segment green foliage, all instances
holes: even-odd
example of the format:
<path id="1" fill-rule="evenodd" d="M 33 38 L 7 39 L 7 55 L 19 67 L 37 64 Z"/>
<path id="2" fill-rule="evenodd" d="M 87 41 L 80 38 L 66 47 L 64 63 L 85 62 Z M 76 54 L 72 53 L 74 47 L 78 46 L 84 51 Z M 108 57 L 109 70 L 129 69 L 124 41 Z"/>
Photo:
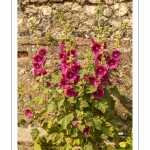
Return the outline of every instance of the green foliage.
<path id="1" fill-rule="evenodd" d="M 32 137 L 33 141 L 35 141 L 39 134 L 39 131 L 36 127 L 34 130 L 33 128 L 30 134 Z"/>

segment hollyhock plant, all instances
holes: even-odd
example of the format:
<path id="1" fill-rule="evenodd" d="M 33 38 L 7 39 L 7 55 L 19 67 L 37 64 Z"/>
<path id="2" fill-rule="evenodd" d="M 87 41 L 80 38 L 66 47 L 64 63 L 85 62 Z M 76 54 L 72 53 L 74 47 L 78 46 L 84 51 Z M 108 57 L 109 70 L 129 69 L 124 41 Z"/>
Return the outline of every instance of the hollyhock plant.
<path id="1" fill-rule="evenodd" d="M 34 56 L 34 62 L 38 63 L 39 64 L 43 64 L 45 60 L 44 57 L 38 54 Z"/>
<path id="2" fill-rule="evenodd" d="M 45 56 L 47 52 L 45 48 L 41 48 L 38 53 L 40 55 L 43 57 Z"/>
<path id="3" fill-rule="evenodd" d="M 116 69 L 117 68 L 119 63 L 116 59 L 112 58 L 107 61 L 107 65 L 109 69 Z"/>
<path id="4" fill-rule="evenodd" d="M 72 63 L 71 70 L 76 74 L 78 74 L 81 68 L 79 64 L 77 63 L 73 64 Z"/>
<path id="5" fill-rule="evenodd" d="M 66 80 L 73 81 L 76 79 L 76 75 L 73 71 L 69 70 L 67 70 L 65 74 L 65 76 Z"/>
<path id="6" fill-rule="evenodd" d="M 112 58 L 113 58 L 118 61 L 120 60 L 121 56 L 121 52 L 118 50 L 114 50 L 112 53 Z"/>
<path id="7" fill-rule="evenodd" d="M 73 88 L 67 88 L 66 91 L 66 96 L 71 97 L 77 96 L 78 95 L 78 91 L 77 93 Z"/>
<path id="8" fill-rule="evenodd" d="M 99 99 L 103 97 L 104 93 L 104 89 L 102 88 L 98 88 L 96 92 L 93 92 L 93 95 L 95 99 Z"/>
<path id="9" fill-rule="evenodd" d="M 109 78 L 108 72 L 107 75 L 106 73 L 103 77 L 102 75 L 101 82 L 102 84 L 106 84 L 108 82 Z"/>
<path id="10" fill-rule="evenodd" d="M 64 78 L 62 78 L 60 82 L 60 86 L 65 89 L 70 88 L 70 85 L 68 81 Z"/>
<path id="11" fill-rule="evenodd" d="M 97 66 L 94 71 L 96 76 L 100 77 L 104 76 L 107 72 L 107 68 L 105 66 L 101 65 L 102 66 Z"/>
<path id="12" fill-rule="evenodd" d="M 98 79 L 94 77 L 89 77 L 89 81 L 90 85 L 93 85 L 96 89 L 98 87 L 99 83 L 100 83 Z"/>
<path id="13" fill-rule="evenodd" d="M 27 117 L 32 118 L 34 117 L 34 115 L 32 111 L 30 109 L 26 108 L 25 108 L 24 112 Z"/>
<path id="14" fill-rule="evenodd" d="M 84 134 L 87 138 L 89 131 L 89 126 L 86 126 L 83 131 Z"/>
<path id="15" fill-rule="evenodd" d="M 77 127 L 79 122 L 77 121 L 73 121 L 73 125 Z"/>
<path id="16" fill-rule="evenodd" d="M 95 42 L 92 46 L 92 53 L 96 55 L 101 53 L 102 51 L 102 45 L 99 43 Z"/>
<path id="17" fill-rule="evenodd" d="M 95 60 L 95 64 L 98 65 L 100 64 L 98 63 L 102 61 L 102 56 L 103 55 L 99 54 L 97 56 L 96 54 Z"/>

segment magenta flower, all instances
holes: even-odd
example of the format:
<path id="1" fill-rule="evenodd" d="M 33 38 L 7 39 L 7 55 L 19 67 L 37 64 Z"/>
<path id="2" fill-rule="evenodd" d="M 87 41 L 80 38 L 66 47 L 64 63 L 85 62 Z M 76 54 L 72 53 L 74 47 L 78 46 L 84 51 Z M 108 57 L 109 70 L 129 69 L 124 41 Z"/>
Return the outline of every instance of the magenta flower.
<path id="1" fill-rule="evenodd" d="M 68 62 L 66 61 L 70 59 L 69 58 L 66 53 L 65 53 L 61 52 L 63 53 L 59 53 L 59 57 L 61 60 L 61 62 L 66 64 Z"/>
<path id="2" fill-rule="evenodd" d="M 90 85 L 92 85 L 97 88 L 99 84 L 99 82 L 97 78 L 93 77 L 89 77 L 89 81 Z"/>
<path id="3" fill-rule="evenodd" d="M 33 62 L 33 66 L 35 69 L 40 68 L 43 66 L 37 62 Z"/>
<path id="4" fill-rule="evenodd" d="M 58 87 L 59 85 L 57 82 L 54 86 L 54 87 Z"/>
<path id="5" fill-rule="evenodd" d="M 111 58 L 109 53 L 105 53 L 105 55 L 104 56 L 106 61 L 107 61 Z"/>
<path id="6" fill-rule="evenodd" d="M 71 70 L 76 74 L 78 74 L 81 68 L 79 64 L 75 63 L 77 64 L 73 64 L 71 67 Z"/>
<path id="7" fill-rule="evenodd" d="M 77 127 L 78 125 L 78 121 L 73 121 L 73 125 Z"/>
<path id="8" fill-rule="evenodd" d="M 98 88 L 96 92 L 93 92 L 92 96 L 93 95 L 95 99 L 99 99 L 103 97 L 104 93 L 104 89 L 102 88 Z"/>
<path id="9" fill-rule="evenodd" d="M 65 78 L 62 78 L 60 82 L 60 86 L 65 89 L 70 88 L 70 86 L 68 82 Z"/>
<path id="10" fill-rule="evenodd" d="M 43 74 L 41 75 L 46 75 L 47 73 L 47 71 L 43 69 L 42 69 L 41 73 Z"/>
<path id="11" fill-rule="evenodd" d="M 46 86 L 49 87 L 51 86 L 51 83 L 50 82 L 46 82 Z"/>
<path id="12" fill-rule="evenodd" d="M 122 54 L 121 53 L 119 50 L 114 50 L 112 53 L 112 58 L 116 59 L 118 62 L 120 59 Z"/>
<path id="13" fill-rule="evenodd" d="M 104 49 L 107 49 L 107 43 L 105 41 L 104 45 Z"/>
<path id="14" fill-rule="evenodd" d="M 75 76 L 74 85 L 77 85 L 78 82 L 80 77 L 81 76 L 77 75 Z"/>
<path id="15" fill-rule="evenodd" d="M 63 44 L 60 44 L 60 46 L 59 49 L 60 47 L 60 52 L 65 52 L 65 44 L 61 43 Z"/>
<path id="16" fill-rule="evenodd" d="M 45 60 L 43 56 L 42 58 L 42 56 L 38 54 L 34 56 L 34 62 L 39 64 L 43 64 Z"/>
<path id="17" fill-rule="evenodd" d="M 66 95 L 69 97 L 73 97 L 78 95 L 78 91 L 77 93 L 73 88 L 67 88 L 66 91 Z"/>
<path id="18" fill-rule="evenodd" d="M 99 63 L 100 61 L 101 63 L 101 59 L 102 55 L 101 54 L 97 54 L 99 55 L 96 55 L 95 60 L 95 64 L 98 65 Z"/>
<path id="19" fill-rule="evenodd" d="M 92 53 L 98 55 L 96 54 L 100 54 L 102 51 L 102 45 L 100 43 L 96 42 L 92 45 Z"/>
<path id="20" fill-rule="evenodd" d="M 106 84 L 108 81 L 109 77 L 108 73 L 106 74 L 103 76 L 102 75 L 101 82 L 102 84 Z"/>
<path id="21" fill-rule="evenodd" d="M 70 70 L 67 70 L 65 74 L 65 78 L 70 81 L 74 81 L 76 77 L 76 74 Z"/>
<path id="22" fill-rule="evenodd" d="M 34 117 L 34 115 L 31 110 L 30 111 L 27 107 L 24 111 L 25 115 L 30 118 Z"/>
<path id="23" fill-rule="evenodd" d="M 39 55 L 43 56 L 47 55 L 45 54 L 47 53 L 45 48 L 41 48 L 38 53 Z"/>
<path id="24" fill-rule="evenodd" d="M 94 71 L 95 71 L 96 76 L 100 77 L 104 76 L 107 72 L 107 68 L 105 66 L 101 65 L 101 66 L 96 67 Z"/>
<path id="25" fill-rule="evenodd" d="M 43 69 L 41 68 L 37 69 L 34 69 L 34 75 L 37 76 L 41 76 L 42 74 L 41 70 Z"/>
<path id="26" fill-rule="evenodd" d="M 107 65 L 109 69 L 116 69 L 117 68 L 119 63 L 116 59 L 112 58 L 107 61 Z"/>
<path id="27" fill-rule="evenodd" d="M 114 80 L 115 84 L 116 83 L 118 82 L 118 78 L 115 77 Z"/>
<path id="28" fill-rule="evenodd" d="M 87 136 L 88 136 L 89 128 L 89 126 L 86 126 L 83 131 L 84 135 Z"/>

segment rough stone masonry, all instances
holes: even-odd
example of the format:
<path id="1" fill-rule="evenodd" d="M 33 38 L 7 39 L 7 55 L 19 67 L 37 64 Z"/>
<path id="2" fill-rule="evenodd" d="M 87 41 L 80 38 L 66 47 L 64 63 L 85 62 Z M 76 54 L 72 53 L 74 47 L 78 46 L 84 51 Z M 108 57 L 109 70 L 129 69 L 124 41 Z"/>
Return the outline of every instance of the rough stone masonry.
<path id="1" fill-rule="evenodd" d="M 18 0 L 18 118 L 23 117 L 23 108 L 22 102 L 31 101 L 33 97 L 33 92 L 32 85 L 36 82 L 33 75 L 32 62 L 33 55 L 37 52 L 36 46 L 35 35 L 33 31 L 29 22 L 31 19 L 37 27 L 36 34 L 40 37 L 39 42 L 40 46 L 47 47 L 48 52 L 47 69 L 51 72 L 53 72 L 57 57 L 59 49 L 59 45 L 62 34 L 62 27 L 59 20 L 55 9 L 58 8 L 62 11 L 66 19 L 73 19 L 73 35 L 76 41 L 78 48 L 78 54 L 81 64 L 84 64 L 83 55 L 87 48 L 88 44 L 90 44 L 89 39 L 89 35 L 95 35 L 93 28 L 97 21 L 96 13 L 98 0 Z M 123 53 L 123 58 L 119 69 L 121 70 L 120 75 L 120 80 L 118 84 L 122 97 L 116 105 L 117 114 L 123 119 L 125 119 L 127 114 L 132 114 L 132 0 L 103 0 L 103 14 L 101 24 L 102 26 L 109 25 L 109 48 L 113 41 L 113 37 L 117 32 L 120 25 L 124 22 L 128 23 L 127 29 L 123 32 L 121 42 L 120 40 L 121 47 L 120 49 Z M 50 34 L 54 39 L 50 42 L 45 39 L 45 35 Z"/>

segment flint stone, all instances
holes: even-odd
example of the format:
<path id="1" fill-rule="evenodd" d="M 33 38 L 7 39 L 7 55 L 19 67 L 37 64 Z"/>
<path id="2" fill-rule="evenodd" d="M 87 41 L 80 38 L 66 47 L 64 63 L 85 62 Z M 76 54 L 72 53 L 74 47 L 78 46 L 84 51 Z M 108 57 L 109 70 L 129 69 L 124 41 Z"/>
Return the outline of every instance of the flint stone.
<path id="1" fill-rule="evenodd" d="M 87 0 L 75 0 L 79 3 L 84 4 L 84 2 Z"/>
<path id="2" fill-rule="evenodd" d="M 114 3 L 114 0 L 105 0 L 106 4 L 111 5 Z"/>
<path id="3" fill-rule="evenodd" d="M 100 0 L 89 0 L 90 3 L 97 4 L 99 1 Z"/>
<path id="4" fill-rule="evenodd" d="M 76 2 L 75 2 L 72 7 L 72 11 L 74 11 L 81 12 L 82 11 L 82 7 Z"/>
<path id="5" fill-rule="evenodd" d="M 104 16 L 109 18 L 110 17 L 112 16 L 113 12 L 113 10 L 111 8 L 107 7 L 108 8 L 104 8 L 103 14 Z"/>
<path id="6" fill-rule="evenodd" d="M 119 8 L 115 13 L 115 15 L 120 17 L 126 15 L 128 12 L 128 8 L 127 4 L 120 4 Z"/>
<path id="7" fill-rule="evenodd" d="M 52 8 L 48 6 L 41 6 L 41 8 L 40 8 L 44 16 L 50 16 L 52 11 Z"/>
<path id="8" fill-rule="evenodd" d="M 96 14 L 96 8 L 98 7 L 94 6 L 85 5 L 83 9 L 85 10 L 85 14 L 89 16 L 92 16 Z"/>

